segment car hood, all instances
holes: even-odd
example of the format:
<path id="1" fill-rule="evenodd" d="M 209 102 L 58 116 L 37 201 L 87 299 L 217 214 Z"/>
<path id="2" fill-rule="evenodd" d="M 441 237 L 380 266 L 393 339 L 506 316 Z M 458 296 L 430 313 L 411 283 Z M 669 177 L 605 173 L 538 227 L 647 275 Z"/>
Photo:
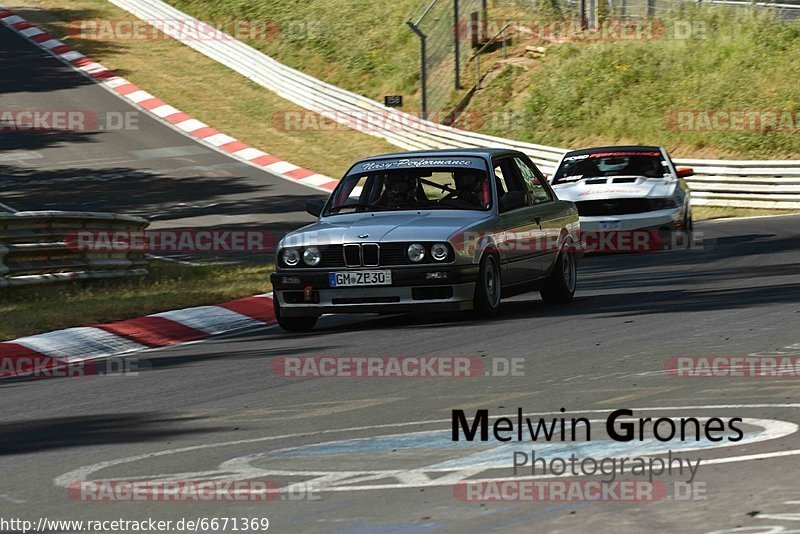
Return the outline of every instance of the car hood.
<path id="1" fill-rule="evenodd" d="M 489 212 L 466 210 L 419 210 L 413 211 L 376 212 L 347 214 L 324 217 L 317 222 L 287 234 L 281 242 L 281 246 L 294 246 L 306 244 L 339 244 L 344 243 L 398 241 L 445 241 L 458 230 L 481 223 L 493 217 Z"/>
<path id="2" fill-rule="evenodd" d="M 635 176 L 618 176 L 611 178 L 591 178 L 569 183 L 557 184 L 553 186 L 559 199 L 577 202 L 591 200 L 598 200 L 622 198 L 638 198 L 647 197 L 651 198 L 672 197 L 678 184 L 678 180 L 667 178 L 650 178 Z"/>

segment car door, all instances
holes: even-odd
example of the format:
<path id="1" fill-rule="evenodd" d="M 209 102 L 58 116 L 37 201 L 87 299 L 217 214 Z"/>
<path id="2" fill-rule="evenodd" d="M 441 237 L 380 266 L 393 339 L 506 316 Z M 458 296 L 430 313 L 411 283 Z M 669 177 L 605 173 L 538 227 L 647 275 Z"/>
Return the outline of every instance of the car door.
<path id="1" fill-rule="evenodd" d="M 496 157 L 493 161 L 494 173 L 496 180 L 499 208 L 505 194 L 514 193 L 524 196 L 522 205 L 499 212 L 502 228 L 498 244 L 507 262 L 505 271 L 504 284 L 513 285 L 544 276 L 546 269 L 544 263 L 539 257 L 542 252 L 543 234 L 538 213 L 542 209 L 534 203 L 512 155 Z"/>
<path id="2" fill-rule="evenodd" d="M 532 162 L 525 156 L 514 156 L 513 160 L 516 168 L 528 193 L 530 212 L 540 231 L 541 238 L 535 254 L 529 260 L 534 270 L 543 274 L 549 270 L 551 265 L 555 262 L 558 252 L 557 244 L 559 236 L 564 225 L 564 210 L 544 176 Z"/>

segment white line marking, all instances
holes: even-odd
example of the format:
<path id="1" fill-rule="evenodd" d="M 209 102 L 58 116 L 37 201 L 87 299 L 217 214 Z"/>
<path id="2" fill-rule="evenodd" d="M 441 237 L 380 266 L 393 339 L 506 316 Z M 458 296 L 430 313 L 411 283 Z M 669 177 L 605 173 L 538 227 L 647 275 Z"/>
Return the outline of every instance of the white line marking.
<path id="1" fill-rule="evenodd" d="M 87 57 L 85 56 L 79 52 L 73 50 L 73 51 L 66 52 L 62 54 L 60 54 L 60 57 L 67 61 L 71 61 L 82 58 Z"/>
<path id="2" fill-rule="evenodd" d="M 50 49 L 63 45 L 64 44 L 60 41 L 55 39 L 51 39 L 40 43 L 40 47 L 41 46 L 45 48 Z"/>
<path id="3" fill-rule="evenodd" d="M 318 186 L 334 181 L 336 181 L 327 176 L 322 175 L 318 174 L 315 174 L 310 176 L 303 178 L 297 181 L 300 183 L 311 185 Z"/>
<path id="4" fill-rule="evenodd" d="M 244 327 L 263 326 L 265 323 L 219 306 L 203 306 L 154 314 L 153 317 L 162 317 L 201 331 L 213 335 Z"/>
<path id="5" fill-rule="evenodd" d="M 88 480 L 90 475 L 98 471 L 118 465 L 159 457 L 207 449 L 273 441 L 298 437 L 306 437 L 369 430 L 410 427 L 418 427 L 422 425 L 439 424 L 452 421 L 449 419 L 440 419 L 436 420 L 393 423 L 317 431 L 318 432 L 305 432 L 204 444 L 164 450 L 100 462 L 75 469 L 54 478 L 54 485 L 65 487 L 72 481 Z M 706 410 L 768 408 L 800 408 L 799 403 L 787 403 L 785 404 L 753 404 L 747 405 L 739 404 L 695 406 L 649 407 L 631 408 L 634 412 L 647 411 Z M 718 458 L 715 463 L 723 463 L 795 455 L 800 454 L 800 449 L 727 458 Z M 538 416 L 553 415 L 565 416 L 572 414 L 607 413 L 614 410 L 610 409 L 572 410 L 565 412 L 539 412 Z M 500 417 L 515 417 L 516 414 L 490 416 L 494 419 Z M 318 473 L 328 475 L 328 472 L 307 472 L 311 474 Z M 218 473 L 214 471 L 204 471 L 203 474 Z M 350 491 L 341 487 L 334 491 Z M 407 487 L 398 484 L 398 488 Z M 281 473 L 276 470 L 271 473 Z M 287 475 L 295 472 L 286 472 Z M 368 487 L 364 489 L 376 489 Z"/>
<path id="6" fill-rule="evenodd" d="M 158 116 L 163 118 L 171 115 L 179 113 L 179 110 L 169 105 L 165 104 L 166 105 L 159 106 L 155 108 L 150 110 L 154 114 Z"/>
<path id="7" fill-rule="evenodd" d="M 69 361 L 79 361 L 147 349 L 147 347 L 101 329 L 90 327 L 78 327 L 20 338 L 12 341 L 44 355 Z"/>
<path id="8" fill-rule="evenodd" d="M 284 174 L 291 171 L 300 168 L 295 165 L 285 161 L 279 161 L 266 166 L 264 168 L 276 173 L 280 174 Z"/>
<path id="9" fill-rule="evenodd" d="M 154 98 L 154 96 L 149 93 L 141 89 L 124 96 L 128 99 L 136 103 L 139 103 L 146 100 Z"/>
<path id="10" fill-rule="evenodd" d="M 103 80 L 101 83 L 106 86 L 111 88 L 115 88 L 124 85 L 130 84 L 130 82 L 124 78 L 119 76 L 114 76 L 114 77 Z M 120 96 L 122 96 L 117 93 L 114 93 Z"/>
<path id="11" fill-rule="evenodd" d="M 177 124 L 176 126 L 182 130 L 187 132 L 191 132 L 207 127 L 207 125 L 198 120 L 194 119 L 188 119 Z"/>
<path id="12" fill-rule="evenodd" d="M 22 30 L 20 30 L 19 33 L 27 37 L 31 37 L 44 33 L 44 31 L 43 31 L 37 27 L 32 27 Z"/>
<path id="13" fill-rule="evenodd" d="M 231 142 L 236 141 L 236 139 L 223 133 L 219 133 L 214 135 L 204 138 L 204 141 L 215 146 L 220 146 Z"/>
<path id="14" fill-rule="evenodd" d="M 249 161 L 268 154 L 260 150 L 256 149 L 252 147 L 249 147 L 233 153 L 233 155 Z"/>

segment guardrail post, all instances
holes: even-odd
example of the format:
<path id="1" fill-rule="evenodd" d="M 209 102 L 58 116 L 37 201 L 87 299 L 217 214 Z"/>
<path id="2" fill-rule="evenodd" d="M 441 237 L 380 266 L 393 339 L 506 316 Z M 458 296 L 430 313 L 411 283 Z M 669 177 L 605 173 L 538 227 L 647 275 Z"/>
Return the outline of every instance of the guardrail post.
<path id="1" fill-rule="evenodd" d="M 9 272 L 9 268 L 5 265 L 3 261 L 5 256 L 9 251 L 7 247 L 1 244 L 0 245 L 0 278 L 2 278 L 5 274 Z"/>

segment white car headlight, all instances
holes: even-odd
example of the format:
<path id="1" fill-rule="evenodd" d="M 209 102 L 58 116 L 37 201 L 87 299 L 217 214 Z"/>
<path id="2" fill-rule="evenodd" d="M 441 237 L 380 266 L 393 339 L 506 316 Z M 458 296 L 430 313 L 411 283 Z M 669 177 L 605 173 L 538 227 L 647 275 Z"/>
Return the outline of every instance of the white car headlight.
<path id="1" fill-rule="evenodd" d="M 319 264 L 321 260 L 321 255 L 319 249 L 315 247 L 309 247 L 304 250 L 303 255 L 303 260 L 306 265 L 311 266 L 315 266 Z"/>
<path id="2" fill-rule="evenodd" d="M 431 255 L 435 261 L 442 261 L 446 259 L 449 254 L 449 250 L 446 244 L 442 243 L 435 243 L 431 248 Z"/>
<path id="3" fill-rule="evenodd" d="M 419 262 L 423 260 L 425 256 L 425 248 L 420 244 L 415 243 L 410 245 L 407 250 L 407 255 L 409 259 L 413 262 Z"/>
<path id="4" fill-rule="evenodd" d="M 282 253 L 282 258 L 284 263 L 288 266 L 295 266 L 299 264 L 300 260 L 300 254 L 298 250 L 294 248 L 286 248 Z"/>

